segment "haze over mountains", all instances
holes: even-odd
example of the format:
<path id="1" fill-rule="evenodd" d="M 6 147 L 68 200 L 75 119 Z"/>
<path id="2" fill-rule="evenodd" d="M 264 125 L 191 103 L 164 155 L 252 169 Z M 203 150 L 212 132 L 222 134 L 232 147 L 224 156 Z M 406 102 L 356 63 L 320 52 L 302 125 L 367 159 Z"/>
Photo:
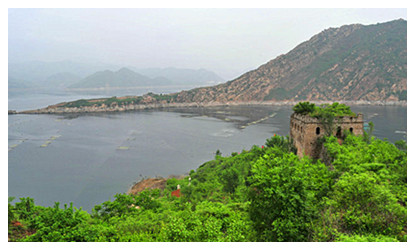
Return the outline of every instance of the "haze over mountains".
<path id="1" fill-rule="evenodd" d="M 88 76 L 77 83 L 71 85 L 67 88 L 76 88 L 80 89 L 85 88 L 128 88 L 144 86 L 160 85 L 161 84 L 168 85 L 173 83 L 169 79 L 162 77 L 157 77 L 153 79 L 140 74 L 133 71 L 127 68 L 122 68 L 117 71 L 104 70 L 106 71 L 100 71 Z"/>
<path id="2" fill-rule="evenodd" d="M 224 82 L 224 79 L 223 79 L 213 72 L 203 69 L 194 70 L 192 69 L 181 69 L 171 67 L 167 68 L 158 68 L 136 69 L 132 69 L 139 73 L 152 78 L 161 77 L 167 78 L 172 81 L 172 83 L 180 85 L 181 84 L 206 83 L 217 83 Z"/>
<path id="3" fill-rule="evenodd" d="M 9 88 L 15 88 L 17 82 L 25 82 L 26 87 L 55 87 L 55 84 L 60 86 L 63 81 L 68 86 L 93 73 L 100 70 L 114 70 L 119 69 L 119 66 L 99 63 L 80 63 L 66 60 L 68 61 L 49 62 L 37 61 L 31 61 L 19 63 L 9 63 L 8 67 L 9 81 Z M 11 83 L 10 79 L 15 79 Z"/>
<path id="4" fill-rule="evenodd" d="M 39 88 L 54 88 L 83 89 L 106 88 L 128 88 L 152 86 L 189 85 L 194 86 L 198 85 L 203 86 L 216 84 L 224 80 L 213 72 L 203 69 L 188 69 L 170 68 L 132 69 L 115 65 L 105 64 L 78 63 L 70 61 L 52 62 L 44 62 L 34 61 L 22 63 L 9 64 L 9 88 L 14 89 Z"/>

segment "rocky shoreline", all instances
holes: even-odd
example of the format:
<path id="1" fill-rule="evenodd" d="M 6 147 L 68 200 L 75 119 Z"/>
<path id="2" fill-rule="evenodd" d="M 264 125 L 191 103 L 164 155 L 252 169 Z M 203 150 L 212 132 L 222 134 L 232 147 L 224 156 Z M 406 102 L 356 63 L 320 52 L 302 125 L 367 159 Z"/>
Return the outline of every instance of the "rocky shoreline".
<path id="1" fill-rule="evenodd" d="M 138 104 L 102 106 L 67 107 L 63 107 L 60 105 L 52 105 L 41 109 L 22 111 L 18 112 L 14 110 L 9 110 L 8 114 L 60 114 L 83 113 L 119 112 L 154 109 L 171 108 L 200 107 L 238 106 L 291 106 L 296 104 L 300 101 L 282 101 L 278 102 L 268 101 L 253 101 L 251 102 L 218 102 L 198 103 L 194 102 L 188 103 L 160 103 Z M 407 101 L 337 101 L 349 105 L 357 105 L 380 106 L 407 106 Z M 311 101 L 318 105 L 332 102 L 322 101 Z"/>

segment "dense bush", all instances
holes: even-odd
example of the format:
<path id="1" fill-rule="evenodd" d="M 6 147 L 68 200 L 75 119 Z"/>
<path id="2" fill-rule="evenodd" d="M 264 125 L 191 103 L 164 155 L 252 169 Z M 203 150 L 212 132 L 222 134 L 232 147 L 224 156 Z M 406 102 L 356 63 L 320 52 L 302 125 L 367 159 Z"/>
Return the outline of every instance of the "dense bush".
<path id="1" fill-rule="evenodd" d="M 329 115 L 334 117 L 339 116 L 356 116 L 356 114 L 355 113 L 351 111 L 350 107 L 344 104 L 340 104 L 336 102 L 332 104 L 324 104 L 320 106 L 316 106 L 314 103 L 304 102 L 300 102 L 293 107 L 293 111 L 298 114 L 307 115 L 318 118 L 321 118 Z"/>
<path id="2" fill-rule="evenodd" d="M 258 240 L 265 241 L 310 241 L 312 237 L 310 229 L 313 221 L 318 217 L 318 212 L 320 207 L 319 200 L 328 192 L 330 181 L 328 170 L 324 164 L 318 163 L 314 164 L 306 157 L 300 160 L 297 156 L 291 153 L 283 153 L 279 148 L 271 148 L 261 157 L 255 162 L 252 168 L 252 176 L 250 177 L 251 187 L 249 199 L 251 203 L 250 210 L 251 220 L 254 222 L 255 228 L 258 233 Z"/>

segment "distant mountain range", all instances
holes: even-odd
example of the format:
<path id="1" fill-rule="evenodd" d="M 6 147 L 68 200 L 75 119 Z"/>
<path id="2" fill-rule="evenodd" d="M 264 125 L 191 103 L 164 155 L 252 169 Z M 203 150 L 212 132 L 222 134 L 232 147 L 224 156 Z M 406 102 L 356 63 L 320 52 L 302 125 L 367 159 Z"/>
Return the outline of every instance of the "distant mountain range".
<path id="1" fill-rule="evenodd" d="M 330 28 L 314 36 L 309 40 L 302 43 L 286 54 L 281 55 L 256 69 L 246 73 L 236 79 L 216 86 L 199 88 L 181 92 L 174 95 L 174 102 L 196 102 L 200 103 L 219 102 L 279 101 L 297 101 L 301 100 L 314 101 L 356 101 L 360 100 L 369 101 L 401 101 L 406 100 L 407 86 L 407 22 L 401 19 L 393 21 L 371 25 L 356 24 L 343 26 L 339 28 Z"/>
<path id="2" fill-rule="evenodd" d="M 213 72 L 202 69 L 197 70 L 172 68 L 160 69 L 155 68 L 151 69 L 145 69 L 137 70 L 142 73 L 138 73 L 130 69 L 124 67 L 117 71 L 110 71 L 108 70 L 97 72 L 83 79 L 77 83 L 67 87 L 71 89 L 78 89 L 109 88 L 128 88 L 152 86 L 167 86 L 178 85 L 182 86 L 189 85 L 202 85 L 219 83 L 222 79 Z"/>
<path id="3" fill-rule="evenodd" d="M 153 78 L 159 77 L 163 77 L 169 79 L 173 84 L 184 85 L 199 83 L 214 84 L 224 82 L 224 79 L 220 77 L 216 74 L 214 72 L 203 69 L 193 70 L 195 69 L 181 69 L 170 67 L 168 68 L 157 68 L 137 69 L 133 69 L 137 72 L 146 76 Z"/>
<path id="4" fill-rule="evenodd" d="M 13 88 L 19 85 L 18 82 L 24 82 L 27 87 L 35 88 L 38 87 L 45 87 L 68 86 L 75 83 L 81 79 L 97 71 L 106 69 L 115 70 L 119 68 L 119 66 L 97 63 L 79 63 L 66 60 L 66 61 L 51 62 L 35 61 L 31 61 L 20 63 L 9 63 L 8 68 L 8 74 L 10 79 L 15 79 L 11 82 L 9 81 L 9 87 Z"/>
<path id="5" fill-rule="evenodd" d="M 43 82 L 43 84 L 47 86 L 51 86 L 55 87 L 64 88 L 71 85 L 75 84 L 83 79 L 79 76 L 72 73 L 67 72 L 63 72 L 61 73 L 57 73 L 50 76 L 46 78 Z"/>
<path id="6" fill-rule="evenodd" d="M 33 61 L 31 62 L 9 64 L 9 88 L 14 89 L 37 88 L 51 88 L 86 89 L 109 88 L 127 88 L 157 86 L 169 86 L 173 85 L 184 86 L 203 86 L 216 84 L 224 80 L 213 72 L 203 69 L 158 68 L 140 69 L 136 69 L 132 67 L 134 70 L 125 67 L 120 69 L 119 66 L 107 64 L 96 64 L 78 63 L 69 61 L 53 62 L 47 62 Z"/>
<path id="7" fill-rule="evenodd" d="M 151 86 L 163 84 L 168 85 L 172 83 L 168 78 L 157 77 L 153 79 L 135 72 L 127 68 L 122 68 L 117 71 L 112 71 L 108 70 L 102 71 L 97 72 L 83 79 L 77 83 L 71 85 L 67 87 L 70 88 L 127 88 L 145 86 Z"/>

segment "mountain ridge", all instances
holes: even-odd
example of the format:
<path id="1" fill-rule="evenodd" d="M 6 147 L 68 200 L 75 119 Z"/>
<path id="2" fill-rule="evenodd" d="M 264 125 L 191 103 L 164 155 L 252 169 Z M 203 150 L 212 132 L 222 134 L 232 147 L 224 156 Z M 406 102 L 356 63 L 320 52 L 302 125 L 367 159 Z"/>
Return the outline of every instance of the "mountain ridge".
<path id="1" fill-rule="evenodd" d="M 199 69 L 177 68 L 172 67 L 166 68 L 158 68 L 138 69 L 132 66 L 124 67 L 111 64 L 99 63 L 81 63 L 67 60 L 53 62 L 37 61 L 29 61 L 18 63 L 9 63 L 8 67 L 9 77 L 9 88 L 18 89 L 53 88 L 65 88 L 74 85 L 95 74 L 102 71 L 120 71 L 125 73 L 129 70 L 147 77 L 147 80 L 141 79 L 146 85 L 153 84 L 156 86 L 167 85 L 188 85 L 192 87 L 197 86 L 210 86 L 224 80 L 214 72 L 204 69 Z M 96 83 L 93 88 L 106 88 L 105 84 Z M 85 87 L 77 86 L 81 89 Z M 103 81 L 106 79 L 100 79 Z M 119 85 L 123 85 L 121 82 Z"/>
<path id="2" fill-rule="evenodd" d="M 107 70 L 95 72 L 94 74 L 88 76 L 77 83 L 68 86 L 69 89 L 82 88 L 102 88 L 133 87 L 148 86 L 156 83 L 150 78 L 146 76 L 140 74 L 125 67 L 123 67 L 116 71 Z M 166 84 L 170 84 L 171 82 L 165 78 Z M 159 84 L 159 81 L 156 82 Z"/>
<path id="3" fill-rule="evenodd" d="M 341 26 L 340 28 L 329 28 L 313 36 L 290 51 L 275 58 L 255 69 L 250 71 L 231 81 L 211 87 L 200 88 L 180 92 L 175 101 L 180 102 L 236 102 L 259 101 L 296 101 L 300 100 L 315 101 L 360 101 L 401 101 L 406 99 L 406 51 L 406 21 L 401 19 L 383 23 L 371 25 L 354 24 Z"/>

